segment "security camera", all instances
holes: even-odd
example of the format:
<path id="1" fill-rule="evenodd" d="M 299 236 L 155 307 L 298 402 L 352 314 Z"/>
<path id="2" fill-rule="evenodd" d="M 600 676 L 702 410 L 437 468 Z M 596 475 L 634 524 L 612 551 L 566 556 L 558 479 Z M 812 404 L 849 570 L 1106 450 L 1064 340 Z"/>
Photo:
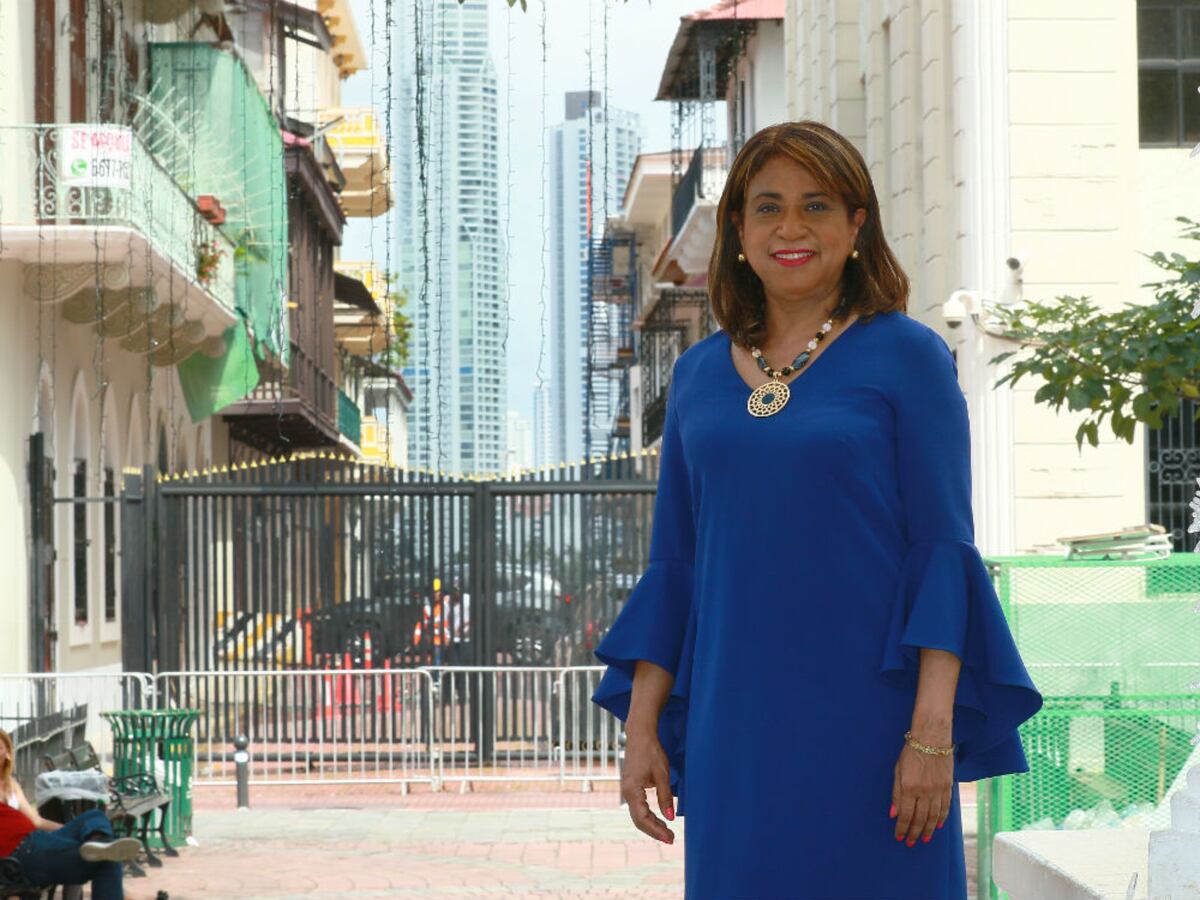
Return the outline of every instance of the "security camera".
<path id="1" fill-rule="evenodd" d="M 948 327 L 955 329 L 961 326 L 967 314 L 967 308 L 962 298 L 963 291 L 955 291 L 942 305 L 942 315 Z"/>
<path id="2" fill-rule="evenodd" d="M 1001 296 L 1001 302 L 1005 305 L 1011 305 L 1019 303 L 1023 300 L 1023 262 L 1019 258 L 1009 257 L 1006 261 L 1008 272 L 1008 277 Z"/>

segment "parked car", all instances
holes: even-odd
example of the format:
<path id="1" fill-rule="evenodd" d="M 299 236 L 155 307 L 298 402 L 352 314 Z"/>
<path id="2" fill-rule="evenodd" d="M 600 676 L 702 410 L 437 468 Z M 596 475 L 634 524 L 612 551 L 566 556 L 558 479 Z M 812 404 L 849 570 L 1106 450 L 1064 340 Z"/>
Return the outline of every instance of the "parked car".
<path id="1" fill-rule="evenodd" d="M 541 571 L 515 566 L 500 567 L 494 577 L 494 617 L 498 639 L 496 650 L 502 661 L 516 665 L 554 665 L 560 662 L 556 657 L 556 650 L 569 624 L 569 596 L 564 593 L 560 581 Z"/>
<path id="2" fill-rule="evenodd" d="M 564 596 L 561 583 L 553 577 L 543 572 L 526 568 L 505 566 L 500 568 L 494 576 L 495 602 L 497 607 L 532 608 L 552 610 L 561 606 Z"/>

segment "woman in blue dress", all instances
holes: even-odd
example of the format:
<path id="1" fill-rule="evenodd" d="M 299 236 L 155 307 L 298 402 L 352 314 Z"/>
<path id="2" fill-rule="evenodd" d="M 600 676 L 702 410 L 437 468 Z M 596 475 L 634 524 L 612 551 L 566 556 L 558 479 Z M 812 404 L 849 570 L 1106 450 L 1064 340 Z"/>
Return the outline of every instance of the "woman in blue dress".
<path id="1" fill-rule="evenodd" d="M 668 395 L 648 568 L 594 653 L 608 667 L 591 699 L 627 724 L 621 792 L 636 828 L 668 844 L 674 837 L 665 820 L 686 814 L 685 889 L 687 899 L 924 900 L 967 897 L 958 782 L 1028 770 L 1017 729 L 1043 702 L 1019 655 L 974 539 L 968 414 L 949 347 L 936 332 L 906 314 L 908 281 L 886 243 L 874 188 L 861 154 L 835 130 L 811 121 L 768 127 L 747 141 L 732 165 L 717 212 L 717 235 L 709 273 L 710 299 L 720 330 L 687 349 L 675 363 Z M 653 789 L 661 819 L 649 808 L 645 789 Z"/>

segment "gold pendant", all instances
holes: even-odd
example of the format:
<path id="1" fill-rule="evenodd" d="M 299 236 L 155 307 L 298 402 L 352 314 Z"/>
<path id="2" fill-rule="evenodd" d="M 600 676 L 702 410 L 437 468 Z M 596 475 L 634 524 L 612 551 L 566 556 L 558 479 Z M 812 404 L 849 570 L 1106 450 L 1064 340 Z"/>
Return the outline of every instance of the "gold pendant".
<path id="1" fill-rule="evenodd" d="M 779 381 L 772 381 L 763 384 L 754 389 L 747 401 L 747 408 L 751 415 L 758 417 L 765 417 L 775 414 L 785 406 L 788 401 L 790 394 L 787 384 Z"/>

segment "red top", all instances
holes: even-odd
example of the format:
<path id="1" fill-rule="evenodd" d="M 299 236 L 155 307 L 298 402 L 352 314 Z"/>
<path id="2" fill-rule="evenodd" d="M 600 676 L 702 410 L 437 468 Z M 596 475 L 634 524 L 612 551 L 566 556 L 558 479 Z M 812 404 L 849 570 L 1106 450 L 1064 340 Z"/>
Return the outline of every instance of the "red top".
<path id="1" fill-rule="evenodd" d="M 10 856 L 24 839 L 29 834 L 36 830 L 34 823 L 21 811 L 12 808 L 6 803 L 0 802 L 0 857 Z"/>

